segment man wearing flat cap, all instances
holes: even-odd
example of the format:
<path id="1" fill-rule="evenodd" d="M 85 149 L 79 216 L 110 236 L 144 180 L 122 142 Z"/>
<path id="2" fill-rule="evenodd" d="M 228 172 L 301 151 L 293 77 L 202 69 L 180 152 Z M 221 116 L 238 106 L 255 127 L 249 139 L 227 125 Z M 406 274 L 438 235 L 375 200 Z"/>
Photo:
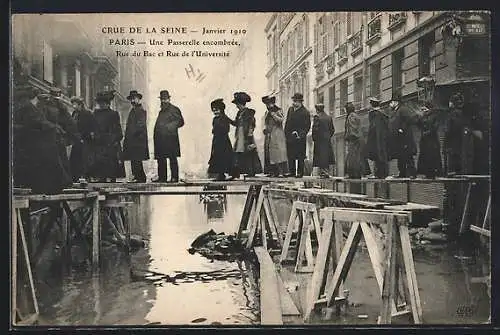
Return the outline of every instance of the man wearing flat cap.
<path id="1" fill-rule="evenodd" d="M 375 171 L 374 172 L 375 178 L 384 179 L 388 176 L 389 170 L 388 163 L 389 159 L 388 154 L 388 144 L 389 129 L 388 127 L 389 117 L 380 107 L 380 100 L 375 97 L 371 97 L 369 100 L 371 108 L 368 114 L 369 122 L 369 126 L 367 144 L 367 157 L 374 162 Z"/>
<path id="2" fill-rule="evenodd" d="M 286 176 L 292 176 L 301 178 L 304 174 L 304 161 L 306 157 L 306 138 L 311 126 L 310 112 L 303 106 L 303 95 L 300 93 L 295 93 L 292 97 L 292 106 L 288 109 L 286 122 L 285 125 L 285 134 L 287 141 L 287 145 L 288 165 L 290 173 Z"/>
<path id="3" fill-rule="evenodd" d="M 33 193 L 44 194 L 51 194 L 60 193 L 62 189 L 71 185 L 71 177 L 59 158 L 60 140 L 63 131 L 61 127 L 55 123 L 47 120 L 45 113 L 39 108 L 38 91 L 30 86 L 14 87 L 14 100 L 16 107 L 13 112 L 13 168 L 14 186 L 20 187 L 31 188 Z"/>
<path id="4" fill-rule="evenodd" d="M 77 126 L 77 130 L 81 137 L 80 141 L 73 144 L 70 156 L 70 163 L 73 182 L 77 182 L 81 177 L 88 178 L 88 168 L 90 164 L 91 148 L 96 126 L 94 116 L 90 111 L 86 109 L 83 99 L 79 97 L 72 97 L 71 101 L 73 108 L 72 116 Z"/>
<path id="5" fill-rule="evenodd" d="M 401 101 L 401 92 L 395 91 L 391 99 L 390 106 L 392 109 L 392 114 L 389 121 L 389 127 L 391 135 L 390 141 L 390 159 L 397 159 L 399 174 L 399 178 L 416 178 L 416 170 L 414 158 L 417 152 L 417 149 L 412 128 L 416 121 L 417 115 L 409 110 Z"/>
<path id="6" fill-rule="evenodd" d="M 246 104 L 251 101 L 251 97 L 245 92 L 234 92 L 232 103 L 235 104 L 238 110 L 235 120 L 236 127 L 234 149 L 235 156 L 234 169 L 232 175 L 233 179 L 239 177 L 241 173 L 245 174 L 249 177 L 252 177 L 259 173 L 262 173 L 262 167 L 260 159 L 258 155 L 257 148 L 253 135 L 256 124 L 255 114 L 255 110 L 246 107 Z"/>
<path id="7" fill-rule="evenodd" d="M 316 113 L 313 118 L 312 133 L 312 138 L 314 143 L 313 158 L 313 167 L 319 167 L 320 178 L 329 178 L 328 168 L 335 163 L 334 155 L 331 143 L 331 139 L 335 132 L 333 121 L 331 116 L 325 113 L 324 108 L 324 104 L 320 103 L 315 105 Z"/>
<path id="8" fill-rule="evenodd" d="M 179 182 L 179 172 L 178 159 L 181 155 L 180 150 L 180 144 L 178 132 L 178 129 L 184 126 L 184 120 L 180 109 L 176 106 L 170 103 L 170 99 L 171 97 L 168 90 L 162 90 L 159 97 L 161 104 L 161 109 L 159 112 L 154 129 L 154 142 L 155 158 L 158 162 L 158 177 L 157 182 L 167 182 L 167 157 L 170 162 L 171 182 Z"/>
<path id="9" fill-rule="evenodd" d="M 95 157 L 92 168 L 91 176 L 97 178 L 99 182 L 115 182 L 117 178 L 124 177 L 125 172 L 122 157 L 121 142 L 123 135 L 119 113 L 110 107 L 111 101 L 114 97 L 114 92 L 98 92 L 95 99 L 96 107 L 94 111 L 94 115 L 96 126 L 94 145 Z"/>
<path id="10" fill-rule="evenodd" d="M 286 139 L 283 128 L 284 114 L 281 108 L 275 105 L 276 97 L 265 96 L 260 98 L 267 108 L 264 118 L 265 125 L 264 130 L 265 139 L 264 144 L 264 153 L 265 163 L 264 172 L 275 177 L 281 177 L 288 173 L 288 158 L 286 148 Z"/>
<path id="11" fill-rule="evenodd" d="M 142 162 L 149 159 L 149 153 L 147 129 L 147 112 L 142 106 L 141 102 L 143 95 L 136 90 L 132 90 L 127 97 L 132 106 L 128 116 L 123 145 L 123 160 L 131 160 L 131 168 L 134 179 L 131 182 L 146 183 L 146 176 Z"/>

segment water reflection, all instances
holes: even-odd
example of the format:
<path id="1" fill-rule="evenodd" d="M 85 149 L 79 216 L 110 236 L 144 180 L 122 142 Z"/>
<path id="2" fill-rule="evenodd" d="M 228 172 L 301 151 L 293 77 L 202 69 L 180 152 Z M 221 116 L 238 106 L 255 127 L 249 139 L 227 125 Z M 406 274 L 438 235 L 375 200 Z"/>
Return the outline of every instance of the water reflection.
<path id="1" fill-rule="evenodd" d="M 147 240 L 146 247 L 128 256 L 119 251 L 110 244 L 103 245 L 100 274 L 94 276 L 85 269 L 74 269 L 53 284 L 44 286 L 40 296 L 41 315 L 46 325 L 134 325 L 157 324 L 253 324 L 259 321 L 258 293 L 253 265 L 247 262 L 235 262 L 211 261 L 197 254 L 192 255 L 186 250 L 197 236 L 211 229 L 217 232 L 233 233 L 237 228 L 244 203 L 244 196 L 230 195 L 217 202 L 202 203 L 197 195 L 136 196 L 128 198 L 136 204 L 128 216 L 131 221 L 131 234 L 138 235 Z M 51 282 L 52 278 L 49 274 L 47 282 Z"/>

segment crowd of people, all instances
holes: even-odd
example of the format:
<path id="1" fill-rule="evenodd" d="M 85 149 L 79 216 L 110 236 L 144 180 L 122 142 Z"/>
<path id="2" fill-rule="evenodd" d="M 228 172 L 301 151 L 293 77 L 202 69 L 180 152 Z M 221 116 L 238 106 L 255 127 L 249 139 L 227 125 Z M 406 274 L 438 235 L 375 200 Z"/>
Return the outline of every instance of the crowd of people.
<path id="1" fill-rule="evenodd" d="M 28 85 L 15 89 L 14 130 L 14 186 L 26 187 L 40 193 L 55 193 L 83 179 L 109 183 L 125 177 L 124 161 L 130 161 L 133 178 L 132 182 L 147 182 L 143 161 L 149 160 L 147 113 L 142 104 L 142 94 L 134 89 L 127 97 L 132 106 L 123 133 L 119 113 L 110 107 L 115 91 L 98 92 L 95 98 L 95 107 L 92 112 L 86 108 L 83 99 L 76 97 L 71 98 L 72 114 L 61 100 L 61 90 L 53 87 L 47 95 Z M 451 96 L 448 110 L 437 110 L 428 102 L 416 113 L 403 103 L 399 92 L 393 95 L 388 110 L 382 109 L 378 98 L 369 98 L 371 107 L 368 113 L 369 125 L 367 138 L 363 130 L 360 116 L 350 101 L 344 107 L 346 116 L 344 134 L 346 149 L 344 173 L 346 178 L 361 178 L 365 176 L 384 178 L 389 176 L 389 161 L 396 159 L 400 177 L 416 177 L 418 173 L 429 178 L 457 174 L 488 174 L 489 167 L 484 158 L 489 156 L 489 129 L 487 121 L 478 111 L 478 103 L 473 96 L 466 102 L 462 93 L 457 92 Z M 291 97 L 291 106 L 285 114 L 273 95 L 260 98 L 265 107 L 264 124 L 264 161 L 262 165 L 254 135 L 256 125 L 255 110 L 246 106 L 253 99 L 245 92 L 235 92 L 232 102 L 238 110 L 234 120 L 227 115 L 224 99 L 216 99 L 209 104 L 213 113 L 211 154 L 208 163 L 208 173 L 218 180 L 233 180 L 243 174 L 250 177 L 263 173 L 270 177 L 300 177 L 304 176 L 308 132 L 312 132 L 313 148 L 313 167 L 318 167 L 320 178 L 328 178 L 330 169 L 336 162 L 332 141 L 335 131 L 333 120 L 323 104 L 316 104 L 314 116 L 303 104 L 303 94 L 297 93 Z M 180 147 L 178 130 L 185 125 L 181 110 L 170 102 L 171 96 L 166 89 L 159 94 L 161 106 L 154 128 L 154 157 L 158 163 L 158 182 L 179 182 L 179 167 Z M 445 126 L 444 168 L 438 130 L 441 125 Z M 415 142 L 414 125 L 421 131 L 419 149 Z M 229 135 L 231 126 L 235 127 L 233 145 Z M 169 160 L 171 179 L 167 179 L 167 160 Z M 373 162 L 374 170 L 372 174 L 368 160 Z M 419 153 L 416 165 L 414 158 Z"/>

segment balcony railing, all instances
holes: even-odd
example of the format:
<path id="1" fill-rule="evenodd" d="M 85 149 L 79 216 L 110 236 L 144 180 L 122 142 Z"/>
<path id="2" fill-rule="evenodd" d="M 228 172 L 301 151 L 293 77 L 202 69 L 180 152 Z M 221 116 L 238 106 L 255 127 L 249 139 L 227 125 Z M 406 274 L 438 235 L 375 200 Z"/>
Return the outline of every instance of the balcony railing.
<path id="1" fill-rule="evenodd" d="M 351 48 L 351 55 L 353 56 L 359 54 L 362 50 L 362 40 L 361 31 L 359 31 L 353 35 L 350 40 Z"/>
<path id="2" fill-rule="evenodd" d="M 381 16 L 379 15 L 375 17 L 369 22 L 368 23 L 368 34 L 366 43 L 370 45 L 371 44 L 375 43 L 377 40 L 381 38 Z"/>
<path id="3" fill-rule="evenodd" d="M 405 23 L 407 19 L 407 15 L 406 12 L 398 12 L 394 13 L 389 13 L 389 24 L 388 29 L 391 30 L 395 29 Z"/>
<path id="4" fill-rule="evenodd" d="M 340 65 L 344 64 L 348 60 L 347 49 L 347 42 L 344 42 L 344 43 L 340 45 L 337 51 L 338 57 L 337 63 Z"/>
<path id="5" fill-rule="evenodd" d="M 326 60 L 326 72 L 330 74 L 334 72 L 335 66 L 335 54 L 333 53 L 329 55 Z"/>

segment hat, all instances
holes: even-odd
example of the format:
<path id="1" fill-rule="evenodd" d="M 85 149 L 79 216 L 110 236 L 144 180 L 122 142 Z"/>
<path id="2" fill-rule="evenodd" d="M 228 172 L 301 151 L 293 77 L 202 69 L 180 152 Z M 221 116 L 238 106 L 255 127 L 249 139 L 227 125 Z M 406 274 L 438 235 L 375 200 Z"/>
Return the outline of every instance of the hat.
<path id="1" fill-rule="evenodd" d="M 18 86 L 14 88 L 14 96 L 17 98 L 25 98 L 32 99 L 37 96 L 39 95 L 40 91 L 36 88 L 33 87 L 29 85 L 24 85 L 22 86 Z"/>
<path id="2" fill-rule="evenodd" d="M 317 103 L 315 106 L 316 109 L 319 110 L 324 110 L 324 104 L 322 103 Z"/>
<path id="3" fill-rule="evenodd" d="M 83 99 L 80 97 L 75 96 L 71 97 L 70 102 L 72 103 L 76 103 L 74 102 L 78 103 L 83 104 Z"/>
<path id="4" fill-rule="evenodd" d="M 276 97 L 267 95 L 267 96 L 262 97 L 261 99 L 264 104 L 275 103 L 276 99 Z"/>
<path id="5" fill-rule="evenodd" d="M 402 98 L 401 92 L 400 91 L 396 91 L 392 93 L 391 101 L 396 101 L 400 102 Z"/>
<path id="6" fill-rule="evenodd" d="M 111 100 L 109 94 L 109 92 L 97 92 L 95 99 L 96 102 L 109 102 Z"/>
<path id="7" fill-rule="evenodd" d="M 251 101 L 251 97 L 245 92 L 238 92 L 234 93 L 234 98 L 231 102 L 235 104 L 238 103 L 244 104 Z"/>
<path id="8" fill-rule="evenodd" d="M 301 101 L 305 100 L 303 98 L 303 94 L 299 93 L 296 93 L 292 96 L 292 100 L 295 101 Z"/>
<path id="9" fill-rule="evenodd" d="M 60 88 L 56 87 L 51 87 L 49 91 L 49 92 L 51 95 L 55 95 L 62 94 L 62 90 Z"/>
<path id="10" fill-rule="evenodd" d="M 355 111 L 355 108 L 352 102 L 347 102 L 344 107 L 345 107 L 346 111 L 347 115 L 348 114 Z"/>
<path id="11" fill-rule="evenodd" d="M 143 95 L 137 92 L 139 91 L 135 90 L 131 90 L 129 94 L 126 99 L 128 100 L 132 100 L 133 98 L 138 97 L 140 99 L 142 99 Z"/>
<path id="12" fill-rule="evenodd" d="M 379 99 L 376 97 L 369 97 L 369 102 L 372 103 L 372 102 L 376 103 L 380 103 L 380 99 Z"/>
<path id="13" fill-rule="evenodd" d="M 169 99 L 171 97 L 168 90 L 163 90 L 159 92 L 161 93 L 160 94 L 159 98 L 162 99 Z"/>
<path id="14" fill-rule="evenodd" d="M 464 103 L 464 97 L 462 93 L 460 92 L 455 92 L 450 98 L 450 102 L 451 102 L 457 107 L 463 107 Z"/>
<path id="15" fill-rule="evenodd" d="M 225 109 L 225 105 L 222 98 L 218 98 L 220 99 L 216 99 L 211 102 L 211 109 L 218 109 L 223 110 Z"/>

